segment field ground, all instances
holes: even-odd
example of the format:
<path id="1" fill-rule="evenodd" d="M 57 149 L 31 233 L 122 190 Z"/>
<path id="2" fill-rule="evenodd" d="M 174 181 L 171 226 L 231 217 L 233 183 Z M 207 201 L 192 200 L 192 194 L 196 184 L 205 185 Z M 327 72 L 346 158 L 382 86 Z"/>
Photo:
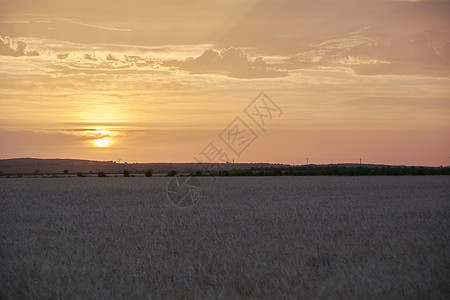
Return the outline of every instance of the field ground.
<path id="1" fill-rule="evenodd" d="M 401 177 L 221 177 L 212 185 L 206 184 L 207 178 L 199 178 L 203 185 L 199 203 L 191 208 L 177 208 L 168 201 L 164 190 L 169 178 L 0 178 L 0 299 L 36 298 L 187 298 L 289 298 L 450 299 L 450 176 L 407 176 Z"/>

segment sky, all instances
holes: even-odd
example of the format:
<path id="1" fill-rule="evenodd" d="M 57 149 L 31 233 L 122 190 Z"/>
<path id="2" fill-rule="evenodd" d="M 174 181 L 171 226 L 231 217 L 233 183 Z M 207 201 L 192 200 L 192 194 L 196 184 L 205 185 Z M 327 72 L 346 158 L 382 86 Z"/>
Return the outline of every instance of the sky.
<path id="1" fill-rule="evenodd" d="M 34 157 L 39 158 L 70 158 L 130 162 L 262 162 L 295 164 L 314 163 L 365 163 L 437 166 L 450 164 L 450 1 L 317 0 L 313 1 L 289 0 L 135 0 L 121 1 L 99 0 L 0 0 L 0 158 Z"/>

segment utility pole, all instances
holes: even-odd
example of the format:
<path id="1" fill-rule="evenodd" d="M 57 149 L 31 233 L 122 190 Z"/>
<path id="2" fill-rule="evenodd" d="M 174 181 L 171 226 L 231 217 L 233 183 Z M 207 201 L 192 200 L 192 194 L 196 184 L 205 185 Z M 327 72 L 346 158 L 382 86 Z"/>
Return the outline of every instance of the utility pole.
<path id="1" fill-rule="evenodd" d="M 309 157 L 306 157 L 306 164 L 309 164 Z"/>
<path id="2" fill-rule="evenodd" d="M 360 166 L 362 163 L 362 158 L 360 158 Z"/>

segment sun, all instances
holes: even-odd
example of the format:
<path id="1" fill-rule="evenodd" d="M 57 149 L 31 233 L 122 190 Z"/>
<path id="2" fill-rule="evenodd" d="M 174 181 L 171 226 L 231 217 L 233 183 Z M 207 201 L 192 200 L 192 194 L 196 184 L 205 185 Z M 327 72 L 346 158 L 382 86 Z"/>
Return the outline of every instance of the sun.
<path id="1" fill-rule="evenodd" d="M 110 143 L 110 142 L 109 138 L 104 138 L 100 139 L 94 140 L 94 144 L 98 147 L 105 147 L 109 145 Z"/>

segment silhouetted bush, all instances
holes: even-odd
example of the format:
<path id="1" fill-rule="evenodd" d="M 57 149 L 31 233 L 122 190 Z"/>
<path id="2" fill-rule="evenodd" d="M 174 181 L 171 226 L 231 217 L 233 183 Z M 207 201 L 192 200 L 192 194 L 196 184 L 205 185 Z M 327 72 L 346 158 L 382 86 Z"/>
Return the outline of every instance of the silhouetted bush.
<path id="1" fill-rule="evenodd" d="M 124 170 L 123 172 L 123 176 L 126 177 L 130 177 L 130 171 L 128 170 Z"/>
<path id="2" fill-rule="evenodd" d="M 168 172 L 167 175 L 169 177 L 173 177 L 177 175 L 178 173 L 176 171 L 172 170 Z"/>
<path id="3" fill-rule="evenodd" d="M 83 173 L 82 172 L 78 172 L 75 174 L 79 177 L 83 177 Z"/>
<path id="4" fill-rule="evenodd" d="M 68 170 L 66 168 L 63 172 L 64 174 L 68 174 Z"/>
<path id="5" fill-rule="evenodd" d="M 106 177 L 106 173 L 101 171 L 98 172 L 98 177 Z"/>
<path id="6" fill-rule="evenodd" d="M 146 171 L 145 176 L 148 177 L 152 177 L 153 173 L 152 169 L 150 169 Z"/>

